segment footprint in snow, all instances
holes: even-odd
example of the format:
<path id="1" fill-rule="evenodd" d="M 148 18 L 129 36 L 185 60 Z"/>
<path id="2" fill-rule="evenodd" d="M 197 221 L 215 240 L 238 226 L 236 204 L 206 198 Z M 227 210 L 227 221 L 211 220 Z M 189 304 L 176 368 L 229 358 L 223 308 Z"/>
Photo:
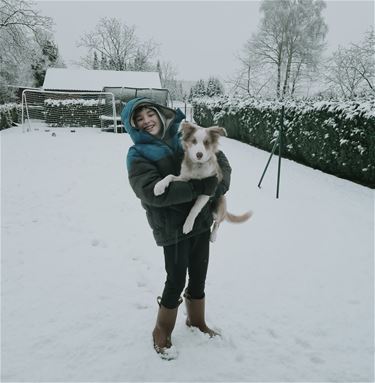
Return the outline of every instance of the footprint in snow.
<path id="1" fill-rule="evenodd" d="M 352 300 L 348 300 L 348 303 L 352 305 L 359 305 L 360 303 L 360 301 L 359 300 L 351 299 Z"/>
<path id="2" fill-rule="evenodd" d="M 270 336 L 275 339 L 278 339 L 279 337 L 276 332 L 272 329 L 269 329 L 267 330 Z"/>
<path id="3" fill-rule="evenodd" d="M 312 347 L 310 343 L 300 338 L 295 338 L 295 343 L 302 347 L 306 349 L 310 349 Z"/>
<path id="4" fill-rule="evenodd" d="M 326 362 L 323 359 L 318 356 L 314 355 L 311 355 L 310 358 L 309 358 L 312 363 L 317 364 L 323 364 Z"/>
<path id="5" fill-rule="evenodd" d="M 91 244 L 93 247 L 97 247 L 99 244 L 100 243 L 99 240 L 95 239 L 94 238 L 91 242 Z"/>
<path id="6" fill-rule="evenodd" d="M 146 286 L 147 285 L 145 281 L 138 281 L 137 283 L 137 287 L 140 287 L 141 288 Z"/>
<path id="7" fill-rule="evenodd" d="M 138 310 L 144 310 L 149 308 L 149 305 L 140 303 L 136 303 L 135 306 Z"/>
<path id="8" fill-rule="evenodd" d="M 103 241 L 101 241 L 97 239 L 93 239 L 91 242 L 91 244 L 94 248 L 95 247 L 107 248 L 107 244 Z"/>

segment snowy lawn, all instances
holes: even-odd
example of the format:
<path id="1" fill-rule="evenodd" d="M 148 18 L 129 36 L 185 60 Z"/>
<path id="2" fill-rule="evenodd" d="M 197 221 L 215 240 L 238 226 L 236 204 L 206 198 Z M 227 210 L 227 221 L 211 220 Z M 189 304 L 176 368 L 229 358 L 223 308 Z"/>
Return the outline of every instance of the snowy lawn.
<path id="1" fill-rule="evenodd" d="M 260 190 L 257 185 L 269 154 L 231 139 L 222 139 L 221 149 L 227 154 L 233 168 L 232 186 L 227 196 L 229 210 L 236 214 L 252 208 L 255 214 L 249 222 L 238 226 L 224 222 L 219 231 L 217 242 L 212 246 L 206 293 L 208 324 L 222 333 L 222 337 L 212 339 L 184 325 L 185 309 L 181 306 L 173 338 L 179 353 L 178 360 L 163 362 L 153 350 L 151 336 L 157 312 L 156 296 L 162 292 L 164 277 L 162 248 L 156 247 L 143 210 L 128 184 L 124 161 L 130 142 L 127 134 L 118 135 L 91 129 L 53 129 L 23 133 L 20 127 L 1 132 L 2 174 L 2 382 L 31 381 L 37 382 L 200 381 L 254 382 L 287 381 L 309 382 L 316 381 L 361 382 L 374 380 L 374 238 L 374 191 L 283 159 L 280 198 L 275 200 L 277 161 L 273 160 Z"/>

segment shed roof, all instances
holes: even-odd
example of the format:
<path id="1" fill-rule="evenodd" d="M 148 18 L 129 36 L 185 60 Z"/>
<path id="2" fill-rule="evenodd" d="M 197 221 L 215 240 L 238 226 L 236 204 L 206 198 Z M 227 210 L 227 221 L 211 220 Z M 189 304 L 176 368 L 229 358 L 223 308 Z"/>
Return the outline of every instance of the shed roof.
<path id="1" fill-rule="evenodd" d="M 106 70 L 69 69 L 67 68 L 48 68 L 45 77 L 43 87 L 44 90 L 65 90 L 88 91 L 101 91 L 105 87 L 122 87 L 145 88 L 162 88 L 159 73 L 155 72 L 118 71 Z"/>

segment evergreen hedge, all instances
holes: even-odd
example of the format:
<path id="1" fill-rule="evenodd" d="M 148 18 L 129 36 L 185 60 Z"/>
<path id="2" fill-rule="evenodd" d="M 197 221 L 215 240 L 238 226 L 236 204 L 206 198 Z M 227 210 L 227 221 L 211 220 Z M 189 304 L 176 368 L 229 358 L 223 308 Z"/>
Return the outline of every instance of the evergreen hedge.
<path id="1" fill-rule="evenodd" d="M 311 167 L 370 187 L 375 189 L 375 100 L 362 99 L 347 101 L 293 101 L 285 102 L 285 107 L 283 137 L 283 156 Z M 275 101 L 263 101 L 257 100 L 222 97 L 213 99 L 205 98 L 193 100 L 194 120 L 201 126 L 219 125 L 225 127 L 230 137 L 271 152 L 275 140 L 278 134 L 282 103 Z"/>
<path id="2" fill-rule="evenodd" d="M 99 116 L 104 114 L 104 106 L 98 99 L 91 99 L 87 100 L 83 99 L 73 99 L 59 100 L 47 99 L 44 101 L 45 109 L 45 120 L 48 125 L 52 127 L 100 127 L 100 121 Z"/>
<path id="3" fill-rule="evenodd" d="M 105 113 L 105 105 L 97 99 L 69 99 L 61 100 L 45 99 L 44 106 L 29 105 L 30 118 L 44 120 L 50 127 L 100 127 L 100 121 L 99 116 Z M 19 123 L 21 119 L 21 105 L 14 103 L 0 105 L 0 130 L 11 127 L 13 123 Z"/>
<path id="4" fill-rule="evenodd" d="M 6 104 L 0 105 L 0 130 L 6 129 L 11 127 L 14 126 L 14 123 L 19 123 L 21 118 L 20 116 L 21 114 L 21 107 L 19 104 L 13 103 L 8 103 L 10 104 Z"/>

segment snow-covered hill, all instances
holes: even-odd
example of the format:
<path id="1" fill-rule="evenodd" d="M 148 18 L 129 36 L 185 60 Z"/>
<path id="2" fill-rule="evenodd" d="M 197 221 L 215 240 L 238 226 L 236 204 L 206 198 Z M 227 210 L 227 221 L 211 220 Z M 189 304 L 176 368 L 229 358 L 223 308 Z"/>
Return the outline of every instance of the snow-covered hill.
<path id="1" fill-rule="evenodd" d="M 118 135 L 91 129 L 53 129 L 22 133 L 21 127 L 1 131 L 2 165 L 2 381 L 68 382 L 189 381 L 263 382 L 278 381 L 320 381 L 361 382 L 374 380 L 374 192 L 369 189 L 286 160 L 282 164 L 280 200 L 275 199 L 276 175 L 276 159 L 271 165 L 260 190 L 257 185 L 269 154 L 224 137 L 221 146 L 233 166 L 232 186 L 227 196 L 230 211 L 237 213 L 250 209 L 256 213 L 250 221 L 241 225 L 222 224 L 217 242 L 212 245 L 206 293 L 208 323 L 222 333 L 222 337 L 212 339 L 184 325 L 185 309 L 181 306 L 173 340 L 179 352 L 178 360 L 163 362 L 152 349 L 151 333 L 157 313 L 156 296 L 161 293 L 164 282 L 163 250 L 156 247 L 139 202 L 128 185 L 124 161 L 130 142 L 128 135 Z"/>

